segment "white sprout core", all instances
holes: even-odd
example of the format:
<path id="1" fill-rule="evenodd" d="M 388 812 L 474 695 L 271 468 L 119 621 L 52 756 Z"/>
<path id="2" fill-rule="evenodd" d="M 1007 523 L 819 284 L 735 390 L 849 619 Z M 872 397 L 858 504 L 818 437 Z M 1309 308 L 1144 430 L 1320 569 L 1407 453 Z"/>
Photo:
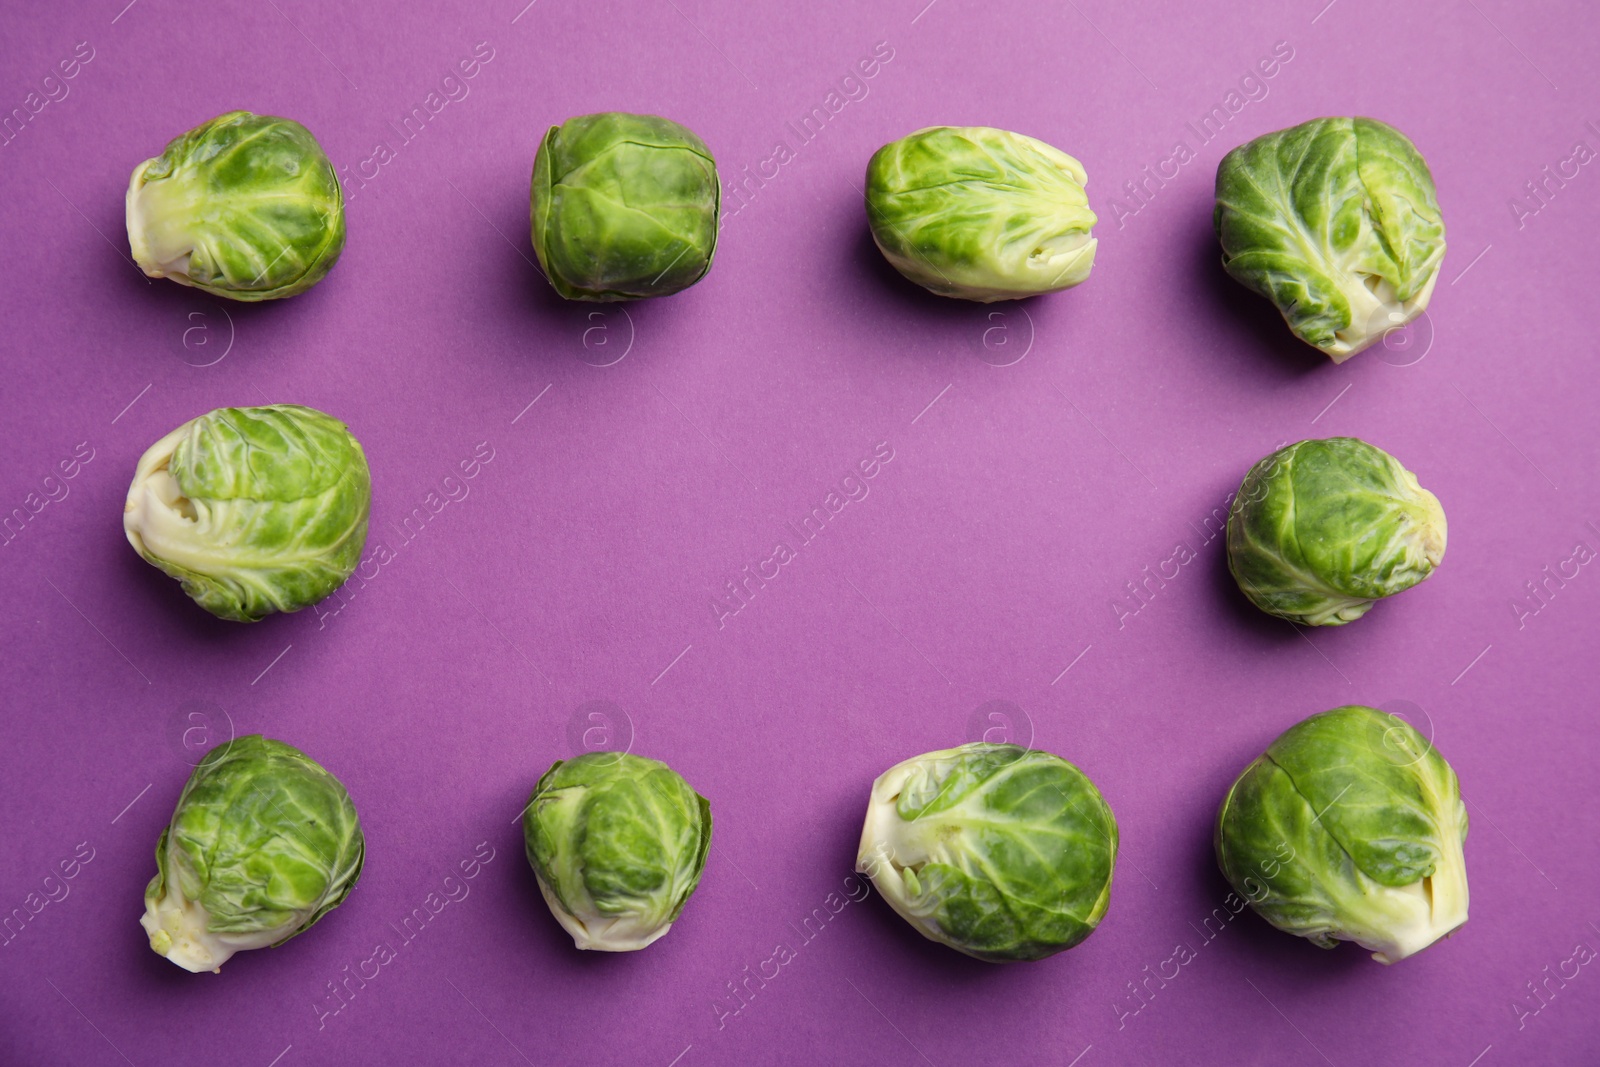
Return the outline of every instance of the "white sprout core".
<path id="1" fill-rule="evenodd" d="M 146 161 L 134 170 L 126 196 L 126 224 L 133 258 L 148 277 L 167 278 L 189 285 L 188 269 L 195 242 L 193 236 L 171 221 L 188 217 L 194 205 L 174 195 L 175 181 L 161 181 L 146 185 L 144 173 L 156 159 Z"/>
<path id="2" fill-rule="evenodd" d="M 190 420 L 155 443 L 141 457 L 125 503 L 124 528 L 129 541 L 142 556 L 157 558 L 197 573 L 210 574 L 229 568 L 229 564 L 209 539 L 210 516 L 206 505 L 185 498 L 169 468 L 173 453 L 196 421 Z"/>
<path id="3" fill-rule="evenodd" d="M 1338 277 L 1338 287 L 1350 305 L 1351 321 L 1349 326 L 1336 332 L 1334 341 L 1319 347 L 1336 363 L 1340 363 L 1384 338 L 1392 330 L 1401 328 L 1422 314 L 1428 305 L 1438 277 L 1438 271 L 1436 267 L 1419 292 L 1409 300 L 1396 300 L 1394 287 L 1386 280 L 1374 275 L 1340 271 Z"/>
<path id="4" fill-rule="evenodd" d="M 146 899 L 146 911 L 140 920 L 155 952 L 191 972 L 215 971 L 236 952 L 271 946 L 294 931 L 300 917 L 284 927 L 243 934 L 214 934 L 209 929 L 210 916 L 202 904 L 183 898 L 169 844 L 165 895 L 159 900 Z"/>
<path id="5" fill-rule="evenodd" d="M 542 878 L 535 872 L 540 891 L 555 918 L 571 936 L 579 949 L 615 952 L 625 952 L 643 949 L 666 934 L 673 924 L 667 920 L 656 920 L 644 915 L 630 914 L 608 916 L 591 909 L 582 909 L 580 914 L 567 911 Z"/>

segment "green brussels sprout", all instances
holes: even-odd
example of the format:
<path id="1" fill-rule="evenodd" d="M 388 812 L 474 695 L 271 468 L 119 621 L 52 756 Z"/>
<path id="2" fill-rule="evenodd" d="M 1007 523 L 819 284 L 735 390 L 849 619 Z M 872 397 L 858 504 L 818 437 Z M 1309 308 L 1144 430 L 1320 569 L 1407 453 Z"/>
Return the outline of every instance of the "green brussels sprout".
<path id="1" fill-rule="evenodd" d="M 148 277 L 166 277 L 218 296 L 241 301 L 259 301 L 299 295 L 321 280 L 338 260 L 346 238 L 342 189 L 330 161 L 307 128 L 292 120 L 236 111 L 221 115 L 172 140 L 161 155 L 140 164 L 133 172 L 126 197 L 126 222 L 133 258 Z"/>
<path id="2" fill-rule="evenodd" d="M 1012 745 L 977 742 L 916 757 L 888 769 L 873 785 L 855 868 L 868 876 L 893 909 L 925 937 L 987 962 L 1037 960 L 1077 945 L 1094 931 L 1107 910 L 1118 843 L 1116 819 L 1094 784 L 1077 767 L 1055 755 Z"/>
<path id="3" fill-rule="evenodd" d="M 1217 169 L 1214 226 L 1223 249 L 1223 267 L 1235 280 L 1274 303 L 1296 336 L 1340 363 L 1423 313 L 1429 302 L 1445 251 L 1444 229 L 1431 172 L 1411 141 L 1393 127 L 1369 118 L 1321 118 L 1258 138 L 1227 153 Z"/>
<path id="4" fill-rule="evenodd" d="M 1243 593 L 1261 610 L 1301 625 L 1340 626 L 1363 616 L 1376 600 L 1394 595 L 1426 579 L 1441 562 L 1446 548 L 1447 524 L 1439 499 L 1419 485 L 1416 477 L 1385 451 L 1353 437 L 1302 441 L 1280 449 L 1255 464 L 1247 474 L 1230 507 L 1226 539 L 1229 568 Z"/>
<path id="5" fill-rule="evenodd" d="M 711 151 L 694 132 L 661 117 L 611 112 L 576 117 L 548 130 L 535 158 L 530 197 L 532 246 L 551 285 L 566 300 L 617 301 L 674 294 L 698 282 L 711 268 L 719 233 L 720 185 Z"/>
<path id="6" fill-rule="evenodd" d="M 930 127 L 883 146 L 871 157 L 866 174 L 865 202 L 871 234 L 883 255 L 906 278 L 938 295 L 983 302 L 1015 299 L 1069 288 L 1086 280 L 1093 265 L 1097 243 L 1090 233 L 1098 218 L 1087 204 L 1085 171 L 1078 160 L 1041 141 L 1016 133 L 985 127 Z"/>
<path id="7" fill-rule="evenodd" d="M 712 822 L 709 802 L 665 763 L 625 753 L 596 752 L 554 763 L 538 782 L 522 815 L 526 854 L 548 907 L 579 948 L 618 952 L 640 950 L 666 934 L 699 884 L 710 846 Z"/>
<path id="8" fill-rule="evenodd" d="M 308 756 L 282 742 L 251 734 L 214 747 L 194 769 L 156 846 L 158 873 L 147 886 L 142 923 L 154 951 L 190 972 L 215 971 L 236 952 L 281 944 L 307 929 L 345 900 L 359 878 L 364 858 L 364 841 L 357 814 L 344 785 Z"/>
<path id="9" fill-rule="evenodd" d="M 1455 772 L 1430 743 L 1402 719 L 1369 707 L 1350 705 L 1313 715 L 1284 732 L 1233 783 L 1218 812 L 1214 843 L 1219 866 L 1230 884 L 1274 927 L 1330 949 L 1340 940 L 1355 941 L 1385 965 L 1420 951 L 1467 922 L 1468 895 L 1463 848 L 1469 823 Z"/>
<path id="10" fill-rule="evenodd" d="M 124 526 L 129 541 L 144 559 L 182 582 L 184 591 L 214 616 L 251 623 L 274 611 L 293 612 L 322 600 L 340 586 L 357 567 L 366 540 L 371 491 L 368 466 L 361 447 L 343 423 L 314 409 L 293 405 L 218 409 L 185 423 L 151 446 L 140 460 L 125 503 Z"/>

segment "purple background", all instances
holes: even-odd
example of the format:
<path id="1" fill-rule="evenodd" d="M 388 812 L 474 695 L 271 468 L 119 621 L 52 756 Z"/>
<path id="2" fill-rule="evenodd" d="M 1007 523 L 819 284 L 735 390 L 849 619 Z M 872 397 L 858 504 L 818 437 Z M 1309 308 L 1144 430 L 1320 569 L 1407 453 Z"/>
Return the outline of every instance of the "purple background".
<path id="1" fill-rule="evenodd" d="M 0 37 L 0 109 L 19 108 L 81 41 L 94 55 L 1 151 L 5 247 L 2 510 L 57 496 L 0 549 L 6 735 L 0 753 L 0 913 L 58 895 L 0 948 L 0 1062 L 20 1064 L 677 1063 L 1504 1064 L 1588 1062 L 1600 1040 L 1600 972 L 1528 990 L 1600 938 L 1594 715 L 1599 574 L 1579 563 L 1600 547 L 1594 327 L 1598 174 L 1593 164 L 1518 213 L 1510 204 L 1581 141 L 1599 148 L 1594 12 L 1582 3 L 1303 1 L 1172 11 L 1170 5 L 956 0 L 760 5 L 727 0 L 343 5 L 102 0 L 8 11 Z M 1453 761 L 1470 805 L 1472 920 L 1458 936 L 1390 969 L 1350 945 L 1325 953 L 1246 914 L 1204 933 L 1227 891 L 1210 858 L 1210 820 L 1226 784 L 1281 730 L 1309 713 L 1355 701 L 1401 710 Z M 801 920 L 846 894 L 869 783 L 898 759 L 976 738 L 988 726 L 1078 762 L 1115 807 L 1123 840 L 1112 905 L 1098 933 L 1077 950 L 1034 965 L 985 966 L 921 939 L 875 897 L 847 903 L 807 942 Z M 211 620 L 124 542 L 120 506 L 137 457 L 160 435 L 213 406 L 306 403 L 346 419 L 367 448 L 375 485 L 372 537 L 392 554 L 347 601 L 246 627 Z M 1292 339 L 1272 310 L 1221 274 L 1210 226 L 1212 174 L 1226 148 L 1313 115 L 1381 116 L 1414 138 L 1436 174 L 1450 245 L 1427 323 L 1339 367 Z M 359 804 L 369 849 L 360 888 L 310 934 L 195 977 L 152 955 L 137 921 L 155 842 L 197 752 L 232 731 L 288 739 L 338 774 Z M 880 143 L 937 123 L 997 125 L 1043 138 L 1084 161 L 1101 244 L 1092 279 L 1071 293 L 993 307 L 934 299 L 894 275 L 870 245 L 858 191 L 867 157 Z M 336 270 L 309 294 L 269 306 L 228 305 L 138 273 L 127 259 L 122 207 L 128 173 L 182 130 L 236 106 L 301 119 L 350 176 L 349 244 Z M 1204 524 L 1252 462 L 1286 439 L 1355 434 L 1394 452 L 1447 507 L 1451 546 L 1438 576 L 1346 628 L 1297 632 L 1242 601 Z M 527 176 L 541 131 L 570 115 L 612 108 L 668 114 L 709 141 L 731 186 L 786 143 L 793 157 L 728 203 L 715 269 L 687 293 L 625 308 L 562 304 L 527 261 Z M 676 766 L 715 805 L 716 840 L 700 891 L 668 938 L 640 955 L 578 954 L 539 901 L 513 819 L 541 770 L 582 746 L 585 730 Z M 795 560 L 721 625 L 712 601 L 882 441 L 894 457 Z M 1293 52 L 1210 144 L 1188 128 L 1280 42 Z M 809 144 L 790 128 L 878 46 L 892 54 Z M 480 844 L 493 857 L 408 944 L 394 931 Z M 492 56 L 408 142 L 395 128 L 481 41 Z M 1141 206 L 1120 189 L 1182 140 L 1197 156 Z M 332 1015 L 329 990 L 383 941 L 396 956 Z M 740 1005 L 727 990 L 782 943 L 795 955 Z M 1195 957 L 1143 1003 L 1129 989 L 1182 945 Z M 1161 570 L 1181 542 L 1197 555 L 1139 605 L 1125 587 Z M 1516 607 L 1545 567 L 1577 575 Z M 446 484 L 478 447 L 493 459 Z"/>

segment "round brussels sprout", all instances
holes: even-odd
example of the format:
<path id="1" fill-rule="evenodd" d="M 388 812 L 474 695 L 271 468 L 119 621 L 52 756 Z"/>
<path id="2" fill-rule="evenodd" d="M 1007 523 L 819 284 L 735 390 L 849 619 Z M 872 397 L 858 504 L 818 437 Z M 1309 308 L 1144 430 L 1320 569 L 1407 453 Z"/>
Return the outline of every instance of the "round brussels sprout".
<path id="1" fill-rule="evenodd" d="M 644 948 L 667 933 L 699 883 L 710 845 L 712 822 L 709 803 L 665 763 L 625 753 L 597 752 L 554 763 L 538 782 L 522 815 L 526 854 L 548 907 L 579 948 L 621 952 Z"/>
<path id="2" fill-rule="evenodd" d="M 342 422 L 315 410 L 293 404 L 220 409 L 185 423 L 154 444 L 140 460 L 125 503 L 124 526 L 129 541 L 144 559 L 183 583 L 184 592 L 212 614 L 232 621 L 253 622 L 274 611 L 293 612 L 326 598 L 346 580 L 358 564 L 366 540 L 371 491 L 368 466 L 361 447 Z"/>
<path id="3" fill-rule="evenodd" d="M 720 189 L 714 158 L 705 143 L 689 129 L 661 117 L 611 112 L 576 117 L 549 129 L 535 157 L 530 200 L 532 244 L 547 278 L 561 297 L 574 300 L 615 301 L 674 294 L 698 282 L 710 268 L 718 240 Z"/>
<path id="4" fill-rule="evenodd" d="M 1420 951 L 1467 922 L 1468 894 L 1463 849 L 1469 823 L 1454 770 L 1424 737 L 1401 719 L 1370 707 L 1350 705 L 1314 715 L 1285 731 L 1239 777 L 1220 806 L 1215 831 L 1215 850 L 1222 873 L 1271 925 L 1330 949 L 1340 940 L 1355 941 L 1385 965 Z"/>
<path id="5" fill-rule="evenodd" d="M 1086 280 L 1093 265 L 1097 243 L 1090 233 L 1098 218 L 1087 206 L 1085 169 L 1076 159 L 1039 140 L 1003 130 L 984 127 L 929 127 L 878 149 L 867 168 L 865 198 L 870 230 L 880 251 L 901 274 L 935 294 L 982 302 L 1015 299 L 1069 288 Z"/>
<path id="6" fill-rule="evenodd" d="M 322 279 L 338 259 L 346 238 L 342 190 L 332 165 L 309 130 L 293 120 L 236 111 L 221 115 L 172 140 L 161 155 L 140 164 L 132 174 L 126 198 L 126 223 L 133 257 L 148 277 L 167 277 L 218 296 L 243 301 L 259 301 L 299 295 Z"/>
<path id="7" fill-rule="evenodd" d="M 1093 932 L 1107 910 L 1118 841 L 1115 817 L 1094 784 L 1072 764 L 1052 754 L 1011 745 L 979 742 L 921 755 L 890 768 L 874 782 L 858 853 L 857 870 L 868 875 L 894 910 L 923 935 L 973 957 L 992 962 L 1041 959 L 1079 944 Z"/>
<path id="8" fill-rule="evenodd" d="M 310 757 L 283 742 L 251 734 L 214 747 L 192 772 L 156 848 L 158 873 L 146 889 L 142 923 L 154 951 L 190 972 L 215 971 L 236 952 L 281 944 L 307 929 L 346 898 L 361 874 L 365 845 L 355 808 L 343 785 Z"/>
<path id="9" fill-rule="evenodd" d="M 1227 528 L 1227 563 L 1242 592 L 1261 610 L 1299 624 L 1321 626 L 1343 625 L 1364 615 L 1376 600 L 1398 593 L 1426 579 L 1441 562 L 1446 548 L 1447 522 L 1440 503 L 1393 456 L 1356 438 L 1299 441 L 1268 456 L 1251 467 L 1231 505 Z"/>
<path id="10" fill-rule="evenodd" d="M 1257 138 L 1225 155 L 1217 170 L 1214 226 L 1223 249 L 1223 267 L 1233 278 L 1274 303 L 1295 335 L 1340 363 L 1423 313 L 1429 302 L 1445 251 L 1444 228 L 1431 173 L 1412 142 L 1394 128 L 1371 118 L 1320 118 Z"/>

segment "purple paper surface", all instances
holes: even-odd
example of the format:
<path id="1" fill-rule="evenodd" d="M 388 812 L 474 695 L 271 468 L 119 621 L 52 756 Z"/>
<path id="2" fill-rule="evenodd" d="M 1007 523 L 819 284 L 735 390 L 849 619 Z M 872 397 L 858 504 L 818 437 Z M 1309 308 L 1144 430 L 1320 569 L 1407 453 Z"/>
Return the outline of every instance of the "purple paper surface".
<path id="1" fill-rule="evenodd" d="M 0 544 L 5 725 L 0 792 L 0 1063 L 9 1064 L 1071 1064 L 1582 1064 L 1600 1048 L 1600 866 L 1595 713 L 1600 494 L 1594 313 L 1600 192 L 1595 10 L 1577 2 L 1135 4 L 943 1 L 751 5 L 724 0 L 330 5 L 109 0 L 8 10 L 0 36 L 5 238 L 2 512 L 22 511 Z M 1452 761 L 1470 809 L 1471 922 L 1454 937 L 1390 968 L 1350 944 L 1329 953 L 1230 910 L 1210 849 L 1214 808 L 1236 773 L 1291 722 L 1347 702 L 1402 712 Z M 1122 844 L 1109 914 L 1087 943 L 1042 963 L 993 967 L 921 939 L 850 873 L 870 782 L 893 762 L 989 734 L 1063 754 L 1096 780 L 1118 817 Z M 1339 367 L 1293 339 L 1273 309 L 1222 274 L 1210 220 L 1216 161 L 1246 139 L 1326 113 L 1378 116 L 1412 136 L 1435 173 L 1450 247 L 1426 321 Z M 369 565 L 324 608 L 244 626 L 213 620 L 127 546 L 119 516 L 136 459 L 162 434 L 215 406 L 304 403 L 345 419 L 366 447 L 375 483 Z M 367 833 L 367 868 L 350 899 L 303 937 L 193 976 L 152 954 L 137 921 L 158 835 L 199 751 L 253 731 L 298 745 L 347 783 Z M 994 125 L 1046 139 L 1084 161 L 1101 245 L 1092 278 L 1071 293 L 990 306 L 936 299 L 897 277 L 872 246 L 859 200 L 865 161 L 879 144 L 931 124 Z M 349 245 L 329 277 L 305 296 L 249 307 L 142 276 L 127 257 L 122 198 L 130 171 L 180 132 L 233 107 L 290 116 L 311 128 L 347 180 Z M 1436 576 L 1345 628 L 1300 631 L 1251 609 L 1232 585 L 1214 529 L 1246 468 L 1284 440 L 1357 435 L 1395 454 L 1447 508 L 1449 553 Z M 572 114 L 615 109 L 663 113 L 703 135 L 723 172 L 725 225 L 711 274 L 680 296 L 626 306 L 563 304 L 537 274 L 528 242 L 528 176 L 542 131 Z M 514 820 L 540 772 L 590 744 L 664 758 L 713 803 L 716 836 L 701 888 L 669 936 L 637 955 L 579 954 L 540 901 Z M 780 542 L 795 552 L 775 578 L 751 581 Z M 808 542 L 791 528 L 818 506 L 831 517 Z M 843 482 L 876 453 L 875 477 Z"/>

